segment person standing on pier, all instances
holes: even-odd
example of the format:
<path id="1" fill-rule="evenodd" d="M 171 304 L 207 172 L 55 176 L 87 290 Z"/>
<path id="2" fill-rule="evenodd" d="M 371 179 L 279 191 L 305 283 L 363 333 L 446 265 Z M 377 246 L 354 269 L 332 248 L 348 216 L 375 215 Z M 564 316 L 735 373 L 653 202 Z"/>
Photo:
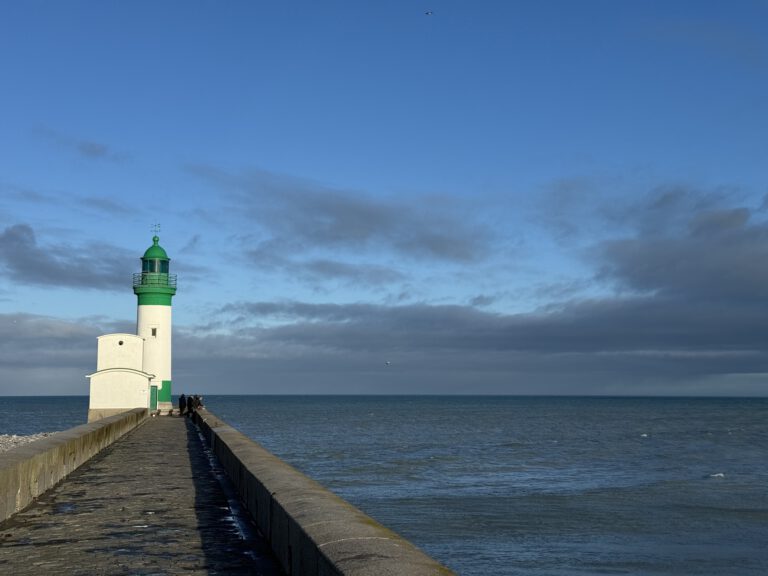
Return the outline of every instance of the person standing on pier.
<path id="1" fill-rule="evenodd" d="M 178 401 L 179 405 L 179 416 L 183 416 L 186 409 L 187 404 L 187 400 L 185 395 L 182 393 L 180 396 Z"/>

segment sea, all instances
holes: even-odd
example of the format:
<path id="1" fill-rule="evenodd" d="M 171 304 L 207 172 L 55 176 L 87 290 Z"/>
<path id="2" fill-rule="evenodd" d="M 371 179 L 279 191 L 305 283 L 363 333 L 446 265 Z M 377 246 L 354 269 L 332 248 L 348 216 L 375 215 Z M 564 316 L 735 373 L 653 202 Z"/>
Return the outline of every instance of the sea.
<path id="1" fill-rule="evenodd" d="M 768 575 L 768 398 L 650 398 L 459 396 L 206 396 L 203 401 L 209 410 L 462 575 Z M 87 409 L 86 397 L 7 397 L 0 399 L 0 434 L 28 434 L 66 429 L 84 422 Z"/>

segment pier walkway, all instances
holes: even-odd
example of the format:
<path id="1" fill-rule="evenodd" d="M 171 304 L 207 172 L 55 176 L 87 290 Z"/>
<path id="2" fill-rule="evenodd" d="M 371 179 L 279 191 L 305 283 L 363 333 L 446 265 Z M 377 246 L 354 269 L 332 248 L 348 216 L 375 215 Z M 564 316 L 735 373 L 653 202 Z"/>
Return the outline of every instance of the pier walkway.
<path id="1" fill-rule="evenodd" d="M 89 461 L 31 506 L 0 525 L 0 573 L 19 575 L 59 574 L 64 575 L 103 575 L 210 574 L 275 576 L 281 573 L 266 544 L 251 527 L 238 521 L 229 504 L 227 484 L 211 461 L 194 424 L 182 417 L 152 417 Z"/>

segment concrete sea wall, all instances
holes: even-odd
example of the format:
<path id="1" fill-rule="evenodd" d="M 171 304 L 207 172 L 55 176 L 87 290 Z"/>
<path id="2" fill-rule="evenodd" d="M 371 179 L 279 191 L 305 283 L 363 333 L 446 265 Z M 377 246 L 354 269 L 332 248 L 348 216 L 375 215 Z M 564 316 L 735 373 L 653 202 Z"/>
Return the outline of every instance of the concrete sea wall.
<path id="1" fill-rule="evenodd" d="M 195 417 L 215 455 L 235 486 L 241 498 L 287 574 L 319 576 L 404 576 L 445 575 L 453 573 L 398 535 L 280 459 L 208 411 L 200 411 Z"/>
<path id="2" fill-rule="evenodd" d="M 137 408 L 120 414 L 54 434 L 46 438 L 11 450 L 2 454 L 0 458 L 0 522 L 29 505 L 35 498 L 54 486 L 60 481 L 99 452 L 136 427 L 147 418 L 147 409 Z"/>

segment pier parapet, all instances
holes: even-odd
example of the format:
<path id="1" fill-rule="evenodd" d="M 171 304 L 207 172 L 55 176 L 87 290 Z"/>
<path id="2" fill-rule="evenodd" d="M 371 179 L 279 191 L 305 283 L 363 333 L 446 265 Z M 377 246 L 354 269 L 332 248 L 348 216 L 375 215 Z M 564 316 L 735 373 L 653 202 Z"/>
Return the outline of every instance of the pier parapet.
<path id="1" fill-rule="evenodd" d="M 0 523 L 32 503 L 34 499 L 48 490 L 94 456 L 140 424 L 147 418 L 148 410 L 139 408 L 70 429 L 6 452 L 0 460 Z"/>
<path id="2" fill-rule="evenodd" d="M 291 466 L 209 412 L 197 412 L 195 417 L 217 459 L 226 472 L 258 527 L 269 543 L 284 571 L 288 574 L 319 576 L 408 576 L 449 575 L 454 573 L 430 557 L 411 543 Z"/>

